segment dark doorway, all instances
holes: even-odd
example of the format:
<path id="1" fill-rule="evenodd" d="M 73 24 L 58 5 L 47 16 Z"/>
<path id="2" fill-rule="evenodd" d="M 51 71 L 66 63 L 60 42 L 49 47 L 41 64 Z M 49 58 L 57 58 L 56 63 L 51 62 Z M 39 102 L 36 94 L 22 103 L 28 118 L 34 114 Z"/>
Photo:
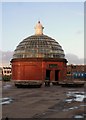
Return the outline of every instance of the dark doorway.
<path id="1" fill-rule="evenodd" d="M 59 79 L 59 75 L 58 77 L 59 70 L 55 70 L 55 81 L 58 81 Z"/>
<path id="2" fill-rule="evenodd" d="M 46 80 L 50 80 L 50 70 L 46 70 Z"/>

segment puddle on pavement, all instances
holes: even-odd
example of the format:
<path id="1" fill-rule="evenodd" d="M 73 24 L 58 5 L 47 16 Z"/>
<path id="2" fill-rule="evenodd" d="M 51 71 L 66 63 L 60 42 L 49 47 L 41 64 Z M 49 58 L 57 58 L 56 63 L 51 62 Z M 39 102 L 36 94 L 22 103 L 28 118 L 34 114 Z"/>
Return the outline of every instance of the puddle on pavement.
<path id="1" fill-rule="evenodd" d="M 80 107 L 75 106 L 73 107 L 66 108 L 61 111 L 65 111 L 63 112 L 67 111 L 77 109 Z"/>
<path id="2" fill-rule="evenodd" d="M 63 101 L 69 103 L 70 103 L 74 101 L 74 99 L 72 98 L 68 98 Z"/>
<path id="3" fill-rule="evenodd" d="M 1 88 L 5 89 L 8 89 L 12 87 L 12 85 L 8 84 L 5 85 Z"/>
<path id="4" fill-rule="evenodd" d="M 65 111 L 73 110 L 76 109 L 80 109 L 78 108 L 86 106 L 85 104 L 84 106 L 84 102 L 83 104 L 85 98 L 86 98 L 85 92 L 73 92 L 75 91 L 71 92 L 70 91 L 66 94 L 67 96 L 67 98 L 60 102 L 61 103 L 56 104 L 48 109 L 51 111 L 60 111 L 60 110 L 64 112 Z M 78 103 L 78 107 L 76 103 L 77 102 L 83 103 L 81 105 L 79 104 Z M 75 102 L 75 105 L 72 106 L 72 103 Z"/>
<path id="5" fill-rule="evenodd" d="M 86 104 L 82 104 L 79 106 L 85 107 L 86 105 Z"/>
<path id="6" fill-rule="evenodd" d="M 73 102 L 84 102 L 84 98 L 85 100 L 86 98 L 85 92 L 70 92 L 70 91 L 66 94 L 67 96 L 68 97 L 64 100 L 62 101 L 65 103 L 71 104 Z M 66 108 L 65 108 L 61 111 L 67 111 L 71 110 L 78 109 L 81 107 L 85 107 L 86 105 L 82 103 L 81 105 L 77 106 L 70 107 Z"/>
<path id="7" fill-rule="evenodd" d="M 0 98 L 0 104 L 3 105 L 10 104 L 12 101 L 13 103 L 13 99 L 8 97 L 4 98 Z"/>
<path id="8" fill-rule="evenodd" d="M 85 118 L 85 115 L 83 114 L 81 115 L 76 115 L 72 118 Z"/>
<path id="9" fill-rule="evenodd" d="M 73 117 L 75 118 L 85 118 L 81 115 L 77 115 L 75 116 Z"/>
<path id="10" fill-rule="evenodd" d="M 86 97 L 85 92 L 69 92 L 65 95 L 67 95 L 67 97 L 71 97 L 71 99 L 67 98 L 66 100 L 65 98 L 65 102 L 69 102 L 70 103 L 74 101 L 79 102 L 83 102 Z"/>

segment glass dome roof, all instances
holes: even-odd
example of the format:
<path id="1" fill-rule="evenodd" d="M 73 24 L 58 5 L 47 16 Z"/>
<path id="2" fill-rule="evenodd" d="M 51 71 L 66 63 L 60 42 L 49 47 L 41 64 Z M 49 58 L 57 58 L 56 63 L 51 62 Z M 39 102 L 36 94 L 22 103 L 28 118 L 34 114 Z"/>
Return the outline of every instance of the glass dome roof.
<path id="1" fill-rule="evenodd" d="M 40 22 L 38 22 L 38 27 L 36 24 L 36 31 L 35 35 L 30 36 L 19 43 L 19 44 L 16 48 L 13 55 L 13 58 L 64 58 L 65 56 L 64 52 L 62 48 L 56 40 L 48 36 L 43 34 L 42 31 L 44 27 L 43 28 L 41 24 L 40 26 Z"/>

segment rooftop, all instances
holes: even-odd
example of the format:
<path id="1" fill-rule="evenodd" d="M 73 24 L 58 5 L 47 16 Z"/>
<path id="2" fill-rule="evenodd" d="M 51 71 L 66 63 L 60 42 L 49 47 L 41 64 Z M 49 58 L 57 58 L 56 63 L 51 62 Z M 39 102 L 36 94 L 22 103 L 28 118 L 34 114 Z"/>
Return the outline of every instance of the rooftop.
<path id="1" fill-rule="evenodd" d="M 35 35 L 30 36 L 21 41 L 17 47 L 16 48 L 13 55 L 13 58 L 64 58 L 65 56 L 64 51 L 58 42 L 54 39 L 48 36 L 43 34 L 43 30 L 44 28 L 40 22 L 39 20 L 35 27 Z"/>

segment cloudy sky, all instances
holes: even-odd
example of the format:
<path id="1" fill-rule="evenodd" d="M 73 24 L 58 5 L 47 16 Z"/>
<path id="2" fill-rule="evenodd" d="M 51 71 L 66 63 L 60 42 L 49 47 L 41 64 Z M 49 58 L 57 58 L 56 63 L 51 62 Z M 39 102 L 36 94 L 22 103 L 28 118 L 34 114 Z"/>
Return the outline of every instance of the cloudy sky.
<path id="1" fill-rule="evenodd" d="M 73 59 L 73 61 L 77 60 L 81 60 L 80 63 L 81 65 L 81 62 L 84 57 L 84 2 L 46 2 L 48 3 L 42 2 L 16 2 L 12 3 L 8 2 L 9 3 L 3 2 L 2 5 L 2 45 L 0 50 L 3 51 L 14 51 L 17 45 L 25 38 L 29 36 L 34 34 L 34 27 L 39 19 L 44 27 L 44 34 L 45 34 L 57 40 L 62 47 L 68 59 Z M 74 56 L 74 60 L 73 58 Z"/>

